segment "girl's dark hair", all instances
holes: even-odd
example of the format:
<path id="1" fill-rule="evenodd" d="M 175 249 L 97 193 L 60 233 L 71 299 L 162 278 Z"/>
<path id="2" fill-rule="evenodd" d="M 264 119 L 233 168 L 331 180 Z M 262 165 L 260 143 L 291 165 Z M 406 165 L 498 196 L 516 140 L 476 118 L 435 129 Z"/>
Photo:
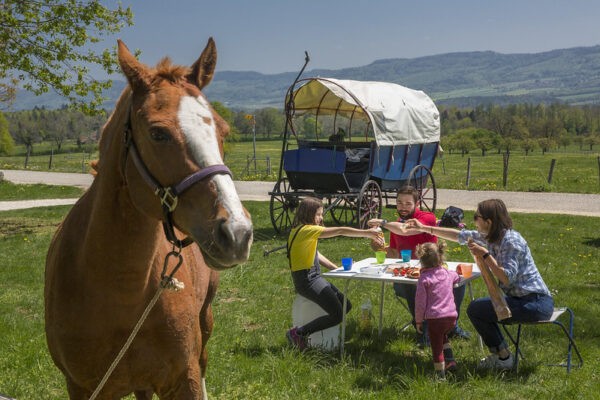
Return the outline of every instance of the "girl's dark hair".
<path id="1" fill-rule="evenodd" d="M 315 216 L 319 208 L 323 207 L 322 201 L 320 199 L 312 197 L 305 197 L 301 202 L 296 212 L 293 223 L 292 222 L 292 227 L 296 227 L 300 225 L 313 225 L 315 220 Z"/>
<path id="2" fill-rule="evenodd" d="M 483 219 L 491 221 L 491 225 L 486 238 L 489 243 L 499 243 L 503 238 L 506 230 L 511 229 L 513 225 L 511 217 L 510 217 L 505 204 L 501 199 L 490 199 L 478 203 L 477 212 Z"/>
<path id="3" fill-rule="evenodd" d="M 446 241 L 440 240 L 438 244 L 431 242 L 427 242 L 416 246 L 416 254 L 420 261 L 422 268 L 431 268 L 436 267 L 442 265 L 445 260 L 445 251 L 447 246 Z"/>

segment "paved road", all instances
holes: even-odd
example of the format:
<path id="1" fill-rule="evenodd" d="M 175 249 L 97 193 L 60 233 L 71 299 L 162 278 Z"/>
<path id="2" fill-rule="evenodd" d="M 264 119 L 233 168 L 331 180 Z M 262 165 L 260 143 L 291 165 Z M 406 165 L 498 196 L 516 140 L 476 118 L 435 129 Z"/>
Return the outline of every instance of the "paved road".
<path id="1" fill-rule="evenodd" d="M 592 194 L 544 193 L 492 191 L 474 191 L 439 189 L 437 209 L 443 209 L 449 205 L 453 205 L 468 210 L 474 210 L 478 202 L 490 198 L 502 198 L 511 212 L 564 214 L 581 215 L 600 217 L 600 195 Z M 56 185 L 67 185 L 88 188 L 93 179 L 90 174 L 61 173 L 9 170 L 2 170 L 5 179 L 14 183 L 28 184 L 41 183 Z M 242 200 L 269 201 L 268 192 L 273 189 L 274 182 L 236 181 L 235 185 Z M 11 209 L 60 204 L 73 204 L 77 199 L 64 199 L 60 200 L 32 200 L 15 202 L 9 201 L 0 201 L 0 211 Z"/>

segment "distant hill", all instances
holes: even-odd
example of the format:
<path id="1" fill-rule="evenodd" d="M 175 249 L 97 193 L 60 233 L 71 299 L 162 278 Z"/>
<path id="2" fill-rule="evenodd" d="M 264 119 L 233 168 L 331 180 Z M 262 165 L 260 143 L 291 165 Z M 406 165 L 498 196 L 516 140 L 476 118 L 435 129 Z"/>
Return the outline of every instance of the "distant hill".
<path id="1" fill-rule="evenodd" d="M 503 54 L 489 51 L 450 53 L 410 59 L 390 59 L 378 60 L 366 66 L 334 70 L 307 70 L 302 77 L 320 76 L 347 79 L 394 82 L 414 89 L 424 90 L 438 104 L 465 106 L 490 103 L 496 104 L 554 102 L 573 104 L 600 104 L 600 45 L 591 47 L 580 47 L 530 54 Z M 219 101 L 233 109 L 253 109 L 267 107 L 283 108 L 284 96 L 298 71 L 269 75 L 253 72 L 218 71 L 205 93 L 211 101 Z M 34 107 L 58 108 L 65 102 L 59 96 L 50 94 L 38 97 L 20 92 L 12 109 L 30 109 Z M 107 108 L 112 108 L 125 83 L 121 81 L 115 81 L 109 96 L 111 100 L 107 104 Z"/>

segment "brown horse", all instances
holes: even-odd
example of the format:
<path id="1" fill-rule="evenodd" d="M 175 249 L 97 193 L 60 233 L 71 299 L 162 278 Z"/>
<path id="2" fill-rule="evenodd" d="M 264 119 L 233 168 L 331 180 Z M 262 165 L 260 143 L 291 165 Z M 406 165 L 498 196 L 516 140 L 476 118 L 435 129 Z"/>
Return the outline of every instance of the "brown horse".
<path id="1" fill-rule="evenodd" d="M 180 265 L 173 276 L 186 287 L 179 291 L 164 290 L 104 386 L 96 395 L 98 399 L 118 399 L 134 392 L 137 399 L 151 399 L 154 392 L 162 399 L 206 399 L 205 380 L 207 360 L 206 343 L 212 331 L 213 319 L 211 305 L 218 281 L 218 270 L 228 268 L 247 260 L 252 240 L 252 223 L 237 194 L 229 171 L 222 161 L 222 142 L 229 129 L 225 121 L 215 113 L 201 91 L 212 79 L 216 61 L 216 47 L 211 37 L 200 57 L 190 68 L 172 65 L 167 57 L 153 69 L 138 62 L 122 42 L 118 42 L 118 57 L 121 68 L 129 83 L 103 130 L 96 176 L 90 188 L 73 207 L 55 234 L 47 255 L 45 297 L 46 336 L 51 356 L 66 378 L 70 399 L 90 399 L 146 308 L 180 260 Z M 162 272 L 166 262 L 167 274 Z"/>

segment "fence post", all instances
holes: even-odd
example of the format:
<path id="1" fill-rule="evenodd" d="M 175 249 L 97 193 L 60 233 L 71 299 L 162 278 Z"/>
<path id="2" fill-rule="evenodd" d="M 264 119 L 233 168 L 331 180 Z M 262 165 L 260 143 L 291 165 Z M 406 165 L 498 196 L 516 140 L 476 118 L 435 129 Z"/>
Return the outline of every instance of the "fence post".
<path id="1" fill-rule="evenodd" d="M 552 180 L 554 167 L 555 167 L 556 159 L 552 159 L 551 162 L 548 178 L 548 184 L 551 184 Z"/>
<path id="2" fill-rule="evenodd" d="M 470 181 L 471 167 L 471 158 L 469 157 L 467 161 L 467 169 L 466 184 L 466 188 L 468 189 Z"/>
<path id="3" fill-rule="evenodd" d="M 598 167 L 599 181 L 599 186 L 600 184 L 600 157 L 599 155 L 597 159 L 598 163 Z"/>
<path id="4" fill-rule="evenodd" d="M 82 154 L 82 162 L 81 166 L 82 170 L 82 174 L 83 173 L 87 172 L 85 170 L 85 150 Z"/>
<path id="5" fill-rule="evenodd" d="M 506 188 L 507 184 L 508 171 L 509 159 L 509 153 L 507 152 L 503 154 L 503 187 Z"/>
<path id="6" fill-rule="evenodd" d="M 267 175 L 270 175 L 271 173 L 271 167 L 270 156 L 266 156 L 266 167 L 267 165 L 266 171 Z"/>
<path id="7" fill-rule="evenodd" d="M 53 157 L 53 148 L 51 148 L 51 152 L 49 160 L 48 169 L 50 170 L 52 169 Z"/>

